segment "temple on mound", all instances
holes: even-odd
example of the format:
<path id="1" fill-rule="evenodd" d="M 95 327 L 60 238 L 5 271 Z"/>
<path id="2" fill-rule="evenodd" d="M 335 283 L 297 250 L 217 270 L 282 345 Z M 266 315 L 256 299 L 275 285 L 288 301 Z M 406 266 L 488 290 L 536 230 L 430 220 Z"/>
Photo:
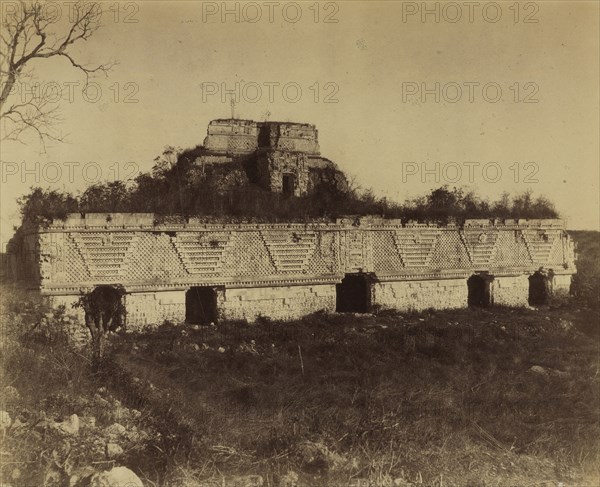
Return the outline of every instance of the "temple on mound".
<path id="1" fill-rule="evenodd" d="M 568 293 L 575 266 L 574 245 L 561 220 L 467 220 L 461 225 L 432 225 L 369 217 L 340 219 L 329 223 L 206 223 L 198 219 L 160 219 L 149 213 L 79 213 L 41 224 L 24 223 L 8 247 L 9 276 L 21 286 L 71 310 L 81 295 L 102 287 L 123 289 L 128 329 L 170 320 L 198 323 L 235 319 L 255 320 L 259 316 L 291 320 L 312 312 L 368 312 L 386 307 L 404 310 L 438 309 L 496 305 L 525 306 L 544 303 L 552 294 Z M 347 181 L 334 163 L 320 156 L 316 127 L 306 124 L 228 119 L 211 121 L 204 144 L 186 154 L 191 165 L 222 167 L 228 175 L 233 169 L 241 179 L 259 184 L 265 190 L 293 195 L 306 195 L 321 182 L 343 187 Z"/>
<path id="2" fill-rule="evenodd" d="M 321 182 L 327 182 L 342 190 L 346 189 L 347 183 L 344 175 L 333 162 L 321 156 L 318 141 L 318 131 L 314 125 L 290 122 L 258 122 L 249 120 L 229 119 L 218 119 L 210 122 L 207 135 L 202 146 L 194 155 L 196 164 L 200 165 L 231 164 L 241 163 L 250 182 L 258 184 L 265 190 L 298 196 L 309 194 L 314 187 Z"/>

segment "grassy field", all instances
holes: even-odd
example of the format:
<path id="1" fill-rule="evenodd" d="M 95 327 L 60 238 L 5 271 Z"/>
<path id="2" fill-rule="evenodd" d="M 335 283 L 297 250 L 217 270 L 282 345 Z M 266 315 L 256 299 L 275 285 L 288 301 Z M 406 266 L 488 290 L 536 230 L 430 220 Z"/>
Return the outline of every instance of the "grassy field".
<path id="1" fill-rule="evenodd" d="M 415 313 L 383 312 L 377 315 L 315 314 L 293 323 L 264 320 L 256 324 L 230 323 L 209 327 L 163 325 L 152 331 L 114 335 L 107 360 L 99 370 L 90 368 L 87 350 L 75 350 L 67 344 L 63 331 L 67 319 L 60 313 L 49 315 L 43 307 L 13 295 L 4 306 L 3 382 L 12 398 L 3 407 L 18 424 L 4 433 L 2 479 L 14 486 L 39 486 L 50 473 L 55 485 L 65 485 L 86 466 L 127 465 L 150 487 L 235 486 L 508 486 L 600 486 L 600 376 L 598 307 L 593 292 L 598 289 L 598 233 L 576 233 L 582 280 L 575 282 L 577 298 L 538 309 L 502 308 Z M 82 424 L 77 436 L 66 437 L 46 425 L 76 414 Z"/>

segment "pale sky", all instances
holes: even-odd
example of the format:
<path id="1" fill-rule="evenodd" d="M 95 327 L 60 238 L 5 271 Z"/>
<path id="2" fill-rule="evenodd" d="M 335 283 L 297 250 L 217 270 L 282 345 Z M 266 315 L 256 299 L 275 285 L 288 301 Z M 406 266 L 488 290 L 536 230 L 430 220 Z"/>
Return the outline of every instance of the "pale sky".
<path id="1" fill-rule="evenodd" d="M 221 88 L 241 91 L 234 111 L 237 118 L 307 122 L 317 125 L 322 155 L 333 160 L 361 186 L 402 201 L 444 184 L 467 186 L 490 198 L 529 188 L 552 199 L 571 229 L 599 229 L 599 2 L 524 2 L 516 12 L 513 1 L 471 11 L 465 2 L 455 2 L 453 8 L 430 1 L 427 6 L 440 14 L 438 23 L 433 12 L 421 18 L 422 2 L 273 2 L 227 3 L 231 13 L 222 18 L 223 2 L 123 2 L 116 21 L 113 1 L 105 5 L 102 28 L 77 53 L 82 63 L 119 62 L 106 78 L 93 78 L 103 93 L 90 91 L 87 102 L 80 90 L 85 78 L 62 60 L 39 61 L 35 66 L 38 82 L 62 89 L 62 131 L 68 134 L 69 144 L 49 144 L 43 154 L 34 139 L 2 144 L 2 241 L 18 221 L 16 199 L 34 185 L 80 191 L 101 167 L 103 178 L 125 177 L 151 168 L 153 159 L 168 145 L 191 147 L 202 143 L 209 120 L 231 117 L 230 95 L 221 100 Z M 423 182 L 422 162 L 431 170 Z M 69 83 L 80 82 L 69 94 Z"/>

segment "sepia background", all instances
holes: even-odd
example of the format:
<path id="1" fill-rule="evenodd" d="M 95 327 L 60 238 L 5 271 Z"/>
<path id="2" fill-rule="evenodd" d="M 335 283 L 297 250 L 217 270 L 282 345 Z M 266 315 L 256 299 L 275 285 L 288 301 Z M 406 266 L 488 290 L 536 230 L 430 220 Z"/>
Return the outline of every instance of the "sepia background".
<path id="1" fill-rule="evenodd" d="M 127 2 L 106 4 L 101 29 L 83 46 L 78 59 L 89 64 L 117 61 L 107 77 L 92 78 L 96 93 L 81 93 L 86 78 L 62 59 L 34 64 L 37 82 L 58 84 L 62 90 L 60 129 L 69 143 L 48 143 L 44 149 L 35 139 L 2 143 L 2 240 L 6 242 L 19 220 L 16 199 L 34 185 L 78 191 L 97 179 L 133 178 L 139 171 L 148 171 L 165 146 L 192 147 L 203 142 L 209 120 L 232 117 L 231 97 L 221 91 L 241 89 L 234 108 L 236 118 L 307 122 L 317 125 L 322 155 L 334 161 L 361 186 L 400 201 L 446 183 L 475 189 L 479 194 L 496 199 L 502 192 L 530 190 L 549 197 L 572 229 L 598 229 L 599 215 L 599 73 L 598 2 L 591 1 L 500 3 L 501 11 L 475 9 L 470 20 L 465 2 L 457 2 L 461 15 L 432 1 L 426 5 L 433 13 L 423 15 L 421 2 L 283 2 L 271 7 L 263 2 L 248 4 L 212 2 Z M 463 168 L 461 176 L 450 170 L 451 182 L 444 179 L 443 165 L 452 162 Z M 432 169 L 440 162 L 438 174 L 422 175 L 422 162 Z M 432 93 L 407 94 L 406 89 L 424 86 Z M 476 162 L 471 179 L 464 162 Z M 484 173 L 482 167 L 492 161 L 496 169 Z M 456 101 L 455 83 L 463 89 Z M 468 85 L 475 87 L 470 101 Z M 498 85 L 502 95 L 494 102 Z M 46 174 L 47 163 L 56 163 Z M 488 92 L 481 87 L 493 83 Z"/>

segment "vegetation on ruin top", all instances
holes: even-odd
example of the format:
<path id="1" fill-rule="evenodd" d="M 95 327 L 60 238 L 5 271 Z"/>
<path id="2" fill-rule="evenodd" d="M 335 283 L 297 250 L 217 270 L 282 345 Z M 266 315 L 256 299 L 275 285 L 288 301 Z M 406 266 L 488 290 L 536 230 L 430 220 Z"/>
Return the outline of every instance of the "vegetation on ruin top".
<path id="1" fill-rule="evenodd" d="M 181 152 L 169 150 L 155 160 L 155 164 L 151 172 L 138 175 L 133 182 L 114 181 L 95 184 L 78 194 L 35 187 L 19 200 L 23 221 L 42 222 L 66 218 L 67 213 L 153 213 L 160 216 L 196 217 L 234 222 L 334 221 L 339 217 L 372 215 L 387 218 L 437 223 L 459 222 L 471 218 L 558 218 L 558 213 L 551 201 L 542 196 L 534 197 L 531 191 L 513 195 L 506 193 L 494 202 L 466 189 L 443 186 L 433 190 L 427 195 L 400 203 L 351 185 L 343 190 L 332 180 L 325 178 L 306 196 L 291 196 L 270 192 L 249 181 L 241 163 L 198 165 L 194 163 L 197 148 Z"/>

